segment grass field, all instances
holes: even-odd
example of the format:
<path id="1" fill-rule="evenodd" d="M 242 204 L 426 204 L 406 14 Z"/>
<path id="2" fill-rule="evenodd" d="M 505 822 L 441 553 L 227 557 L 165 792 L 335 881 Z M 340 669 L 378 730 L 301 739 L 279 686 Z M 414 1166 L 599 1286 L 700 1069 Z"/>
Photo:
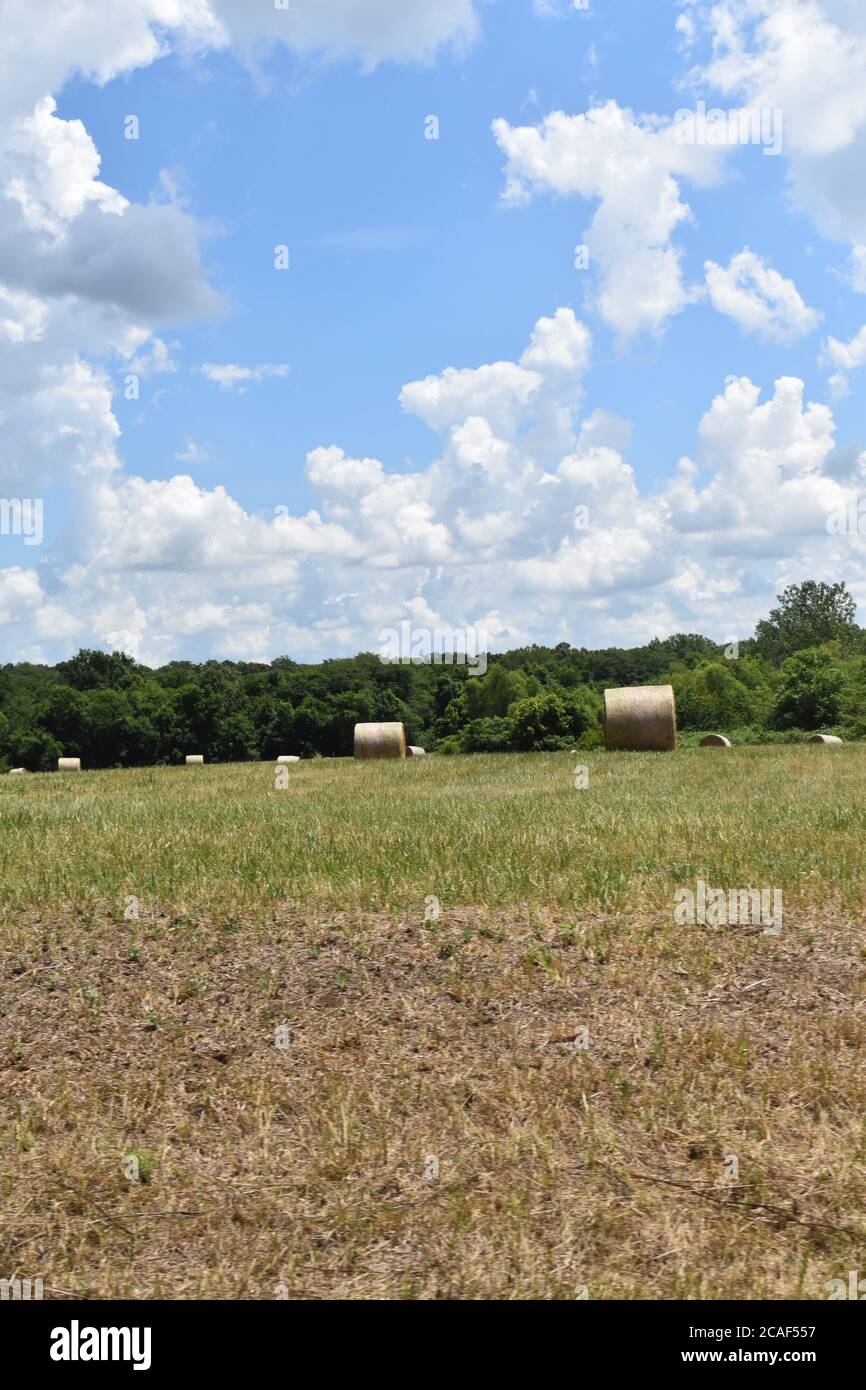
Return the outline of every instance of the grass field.
<path id="1" fill-rule="evenodd" d="M 543 1297 L 826 1297 L 825 1282 L 866 1266 L 866 1123 L 863 1112 L 866 1023 L 866 747 L 783 746 L 655 755 L 525 755 L 364 764 L 327 760 L 291 766 L 286 790 L 277 790 L 271 764 L 3 778 L 0 788 L 0 908 L 3 984 L 0 1000 L 0 1277 L 44 1277 L 47 1296 L 136 1297 Z M 677 925 L 673 893 L 700 880 L 724 889 L 781 889 L 785 923 L 778 937 L 755 925 Z M 575 764 L 588 765 L 588 787 L 575 788 Z"/>

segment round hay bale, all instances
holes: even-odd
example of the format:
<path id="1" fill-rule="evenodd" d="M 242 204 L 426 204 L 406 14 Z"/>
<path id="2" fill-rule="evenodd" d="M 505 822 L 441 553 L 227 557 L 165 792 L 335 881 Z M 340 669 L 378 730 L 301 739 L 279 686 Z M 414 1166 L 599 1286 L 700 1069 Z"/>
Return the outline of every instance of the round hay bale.
<path id="1" fill-rule="evenodd" d="M 839 737 L 826 734 L 814 734 L 808 738 L 807 742 L 812 743 L 830 745 L 841 745 L 844 741 Z"/>
<path id="2" fill-rule="evenodd" d="M 58 771 L 65 772 L 76 772 L 81 770 L 81 759 L 77 757 L 60 757 L 58 760 Z"/>
<path id="3" fill-rule="evenodd" d="M 204 765 L 204 755 L 186 755 L 185 762 L 187 766 L 198 765 Z"/>
<path id="4" fill-rule="evenodd" d="M 426 751 L 423 747 L 409 745 L 407 748 L 407 756 L 414 757 L 421 757 L 426 756 Z"/>
<path id="5" fill-rule="evenodd" d="M 719 734 L 708 734 L 700 740 L 699 747 L 713 747 L 730 748 L 731 744 L 730 740 L 724 736 Z"/>
<path id="6" fill-rule="evenodd" d="M 301 758 L 297 755 L 279 755 L 277 758 L 277 764 L 290 764 L 299 762 Z"/>
<path id="7" fill-rule="evenodd" d="M 8 775 L 15 775 L 26 774 L 27 769 L 21 767 L 19 768 L 14 768 L 10 769 Z"/>
<path id="8" fill-rule="evenodd" d="M 604 692 L 604 723 L 606 748 L 610 751 L 670 751 L 676 748 L 677 736 L 675 698 L 671 685 L 611 689 Z"/>
<path id="9" fill-rule="evenodd" d="M 408 752 L 404 724 L 395 722 L 391 723 L 359 723 L 354 726 L 354 758 L 404 758 Z"/>

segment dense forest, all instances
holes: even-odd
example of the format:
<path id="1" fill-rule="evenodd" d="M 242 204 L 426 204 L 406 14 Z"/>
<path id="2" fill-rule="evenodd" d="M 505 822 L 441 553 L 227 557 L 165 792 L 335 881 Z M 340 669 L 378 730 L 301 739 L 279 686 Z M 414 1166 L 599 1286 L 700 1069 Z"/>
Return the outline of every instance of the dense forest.
<path id="1" fill-rule="evenodd" d="M 203 753 L 207 761 L 271 760 L 281 753 L 336 756 L 351 754 L 356 721 L 404 721 L 409 741 L 440 753 L 494 752 L 591 747 L 601 743 L 602 692 L 607 686 L 671 683 L 675 689 L 680 729 L 686 742 L 709 730 L 724 732 L 736 742 L 760 742 L 799 737 L 804 730 L 836 731 L 851 739 L 866 735 L 866 631 L 855 623 L 855 603 L 844 584 L 806 582 L 788 587 L 750 639 L 725 647 L 697 634 L 680 634 L 629 650 L 533 646 L 490 657 L 486 675 L 474 676 L 463 665 L 384 664 L 376 653 L 303 665 L 283 656 L 267 664 L 210 660 L 200 665 L 178 660 L 153 671 L 121 653 L 85 650 L 53 667 L 21 663 L 0 667 L 0 769 L 51 770 L 60 755 L 82 756 L 84 767 L 178 763 L 189 752 Z"/>

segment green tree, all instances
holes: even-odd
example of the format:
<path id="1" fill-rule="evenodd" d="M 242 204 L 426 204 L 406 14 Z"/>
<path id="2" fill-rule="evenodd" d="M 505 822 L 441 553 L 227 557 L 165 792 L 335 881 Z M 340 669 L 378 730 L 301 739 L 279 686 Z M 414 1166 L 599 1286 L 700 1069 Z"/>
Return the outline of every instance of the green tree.
<path id="1" fill-rule="evenodd" d="M 566 713 L 568 727 L 567 732 L 570 739 L 578 738 L 590 729 L 601 726 L 603 705 L 601 698 L 593 688 L 587 685 L 581 685 L 565 691 L 561 697 Z"/>
<path id="2" fill-rule="evenodd" d="M 310 757 L 319 752 L 327 718 L 324 710 L 316 700 L 309 696 L 302 700 L 296 709 L 289 733 L 289 746 L 294 754 Z"/>
<path id="3" fill-rule="evenodd" d="M 24 767 L 32 772 L 50 771 L 56 768 L 58 759 L 63 753 L 63 749 L 59 742 L 46 730 L 38 726 L 25 729 L 11 729 L 8 740 L 8 756 L 10 765 Z"/>
<path id="4" fill-rule="evenodd" d="M 851 663 L 846 673 L 846 677 L 840 704 L 840 712 L 842 720 L 851 725 L 858 737 L 866 737 L 866 658 L 862 657 Z"/>
<path id="5" fill-rule="evenodd" d="M 86 697 L 76 688 L 65 685 L 54 686 L 48 693 L 42 712 L 40 722 L 64 747 L 67 752 L 73 755 L 78 754 L 82 739 L 85 721 Z"/>
<path id="6" fill-rule="evenodd" d="M 808 580 L 802 583 L 790 585 L 778 597 L 779 606 L 771 610 L 769 617 L 756 625 L 756 645 L 760 655 L 777 665 L 796 652 L 837 640 L 847 647 L 859 636 L 860 630 L 855 623 L 856 605 L 844 582 L 830 584 Z"/>
<path id="7" fill-rule="evenodd" d="M 463 692 L 463 700 L 467 717 L 471 720 L 486 718 L 504 718 L 512 705 L 527 695 L 526 682 L 522 672 L 508 670 L 500 662 L 494 662 L 483 677 L 468 679 Z"/>
<path id="8" fill-rule="evenodd" d="M 788 658 L 783 665 L 774 708 L 774 722 L 777 728 L 799 728 L 811 730 L 834 725 L 838 722 L 844 683 L 844 673 L 838 662 L 827 652 L 817 648 L 803 650 Z"/>
<path id="9" fill-rule="evenodd" d="M 255 728 L 249 715 L 245 710 L 237 710 L 221 718 L 216 739 L 212 747 L 212 753 L 217 761 L 236 762 L 254 760 L 258 757 L 258 746 Z"/>
<path id="10" fill-rule="evenodd" d="M 507 718 L 488 717 L 470 722 L 463 731 L 459 740 L 461 750 L 468 753 L 497 753 L 510 751 L 514 746 L 515 733 L 513 721 Z"/>
<path id="11" fill-rule="evenodd" d="M 523 750 L 543 750 L 561 747 L 563 740 L 568 738 L 571 731 L 569 713 L 563 700 L 559 695 L 550 693 L 530 697 L 518 703 L 513 713 L 514 737 L 516 746 Z"/>
<path id="12" fill-rule="evenodd" d="M 674 668 L 671 674 L 677 705 L 678 722 L 683 729 L 707 730 L 716 729 L 721 731 L 764 721 L 768 709 L 769 695 L 765 687 L 752 688 L 739 677 L 740 673 L 735 670 L 737 663 L 713 661 L 704 663 L 691 670 L 683 667 Z"/>
<path id="13" fill-rule="evenodd" d="M 330 708 L 327 724 L 323 732 L 320 750 L 325 756 L 345 756 L 353 749 L 354 725 L 360 722 L 369 722 L 375 719 L 375 697 L 371 691 L 360 690 L 347 692 L 335 697 Z"/>
<path id="14" fill-rule="evenodd" d="M 89 766 L 104 767 L 153 762 L 158 751 L 158 742 L 155 731 L 142 719 L 137 719 L 124 690 L 94 689 L 82 696 L 83 707 L 81 725 L 80 748 Z"/>
<path id="15" fill-rule="evenodd" d="M 219 727 L 223 709 L 223 698 L 211 679 L 204 685 L 190 684 L 182 686 L 177 693 L 178 709 L 178 730 L 180 751 L 201 753 L 207 758 L 214 756 L 219 736 Z"/>
<path id="16" fill-rule="evenodd" d="M 123 689 L 134 683 L 140 670 L 133 658 L 122 652 L 107 653 L 99 650 L 82 649 L 69 661 L 59 663 L 56 669 L 61 680 L 79 691 L 110 688 Z"/>

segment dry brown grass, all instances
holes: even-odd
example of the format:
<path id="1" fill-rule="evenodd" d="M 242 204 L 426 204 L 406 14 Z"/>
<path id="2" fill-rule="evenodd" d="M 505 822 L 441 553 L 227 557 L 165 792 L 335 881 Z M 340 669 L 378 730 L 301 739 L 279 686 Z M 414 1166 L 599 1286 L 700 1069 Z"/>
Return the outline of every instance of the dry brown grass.
<path id="1" fill-rule="evenodd" d="M 827 906 L 789 913 L 779 939 L 752 928 L 673 927 L 670 913 L 574 914 L 551 908 L 446 909 L 440 922 L 424 923 L 423 913 L 256 913 L 125 920 L 67 909 L 23 915 L 7 929 L 0 1028 L 3 1144 L 0 1274 L 43 1275 L 49 1296 L 274 1298 L 282 1281 L 293 1298 L 573 1298 L 582 1284 L 592 1297 L 826 1297 L 824 1283 L 866 1263 L 866 1127 L 864 1123 L 864 951 L 861 918 Z M 124 1154 L 141 1155 L 143 1182 L 124 1177 Z M 727 1155 L 739 1159 L 739 1181 L 725 1177 Z M 439 1179 L 424 1177 L 428 1155 L 438 1159 Z M 280 1024 L 290 1030 L 286 1051 L 274 1044 Z M 589 1051 L 574 1045 L 581 1027 L 589 1028 Z"/>

